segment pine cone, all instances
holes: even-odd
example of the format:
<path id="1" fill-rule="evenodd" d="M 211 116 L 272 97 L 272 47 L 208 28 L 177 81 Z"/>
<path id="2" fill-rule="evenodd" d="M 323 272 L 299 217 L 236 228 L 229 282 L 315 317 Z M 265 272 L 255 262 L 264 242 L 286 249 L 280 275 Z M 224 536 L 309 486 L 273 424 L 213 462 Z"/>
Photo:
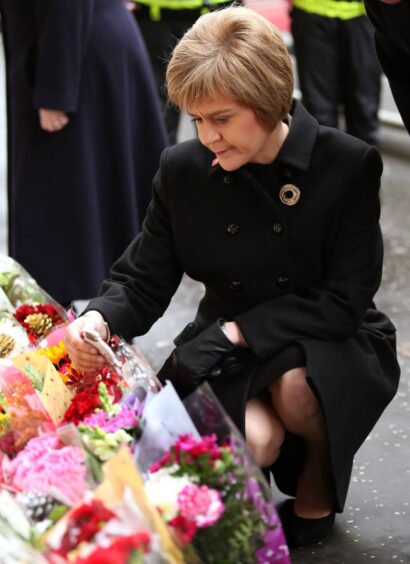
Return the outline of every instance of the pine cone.
<path id="1" fill-rule="evenodd" d="M 28 492 L 24 493 L 17 493 L 16 499 L 21 506 L 26 516 L 33 521 L 37 522 L 45 520 L 49 515 L 52 510 L 57 503 L 54 499 L 42 494 L 34 492 Z"/>
<path id="2" fill-rule="evenodd" d="M 4 358 L 8 356 L 13 350 L 15 345 L 15 340 L 9 335 L 1 332 L 0 337 L 0 358 Z"/>
<path id="3" fill-rule="evenodd" d="M 52 329 L 53 325 L 52 319 L 46 314 L 42 313 L 29 314 L 25 319 L 25 322 L 29 325 L 31 332 L 39 336 L 42 336 L 46 334 Z"/>

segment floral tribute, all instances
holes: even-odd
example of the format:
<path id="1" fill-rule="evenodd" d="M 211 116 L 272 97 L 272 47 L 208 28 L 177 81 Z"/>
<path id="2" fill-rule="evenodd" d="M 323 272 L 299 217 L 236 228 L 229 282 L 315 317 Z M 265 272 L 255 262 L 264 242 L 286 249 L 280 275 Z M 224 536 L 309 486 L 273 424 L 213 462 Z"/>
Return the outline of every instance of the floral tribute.
<path id="1" fill-rule="evenodd" d="M 115 522 L 119 520 L 115 512 L 106 507 L 100 499 L 92 499 L 79 505 L 69 514 L 66 524 L 64 533 L 60 541 L 58 548 L 51 552 L 50 561 L 56 560 L 57 555 L 70 561 L 74 560 L 76 564 L 101 564 L 105 562 L 110 564 L 114 563 L 141 562 L 144 554 L 149 552 L 151 547 L 151 535 L 147 530 L 139 531 L 115 538 L 110 538 L 109 526 L 112 529 Z M 72 556 L 80 549 L 81 556 L 76 557 Z M 104 537 L 103 547 L 100 544 Z"/>
<path id="2" fill-rule="evenodd" d="M 68 318 L 65 309 L 49 296 L 37 283 L 20 264 L 9 257 L 0 254 L 0 358 L 9 358 L 30 349 L 29 344 L 36 344 L 39 340 L 47 335 L 56 327 L 67 323 Z"/>
<path id="3" fill-rule="evenodd" d="M 14 316 L 26 331 L 29 338 L 32 343 L 36 343 L 38 339 L 42 338 L 52 331 L 57 325 L 63 323 L 64 321 L 57 309 L 53 304 L 23 304 L 16 309 Z"/>
<path id="4" fill-rule="evenodd" d="M 112 364 L 91 372 L 79 372 L 72 364 L 63 343 L 68 316 L 16 262 L 0 256 L 0 534 L 1 558 L 10 563 L 27 562 L 34 564 L 130 564 L 162 562 L 175 564 L 244 563 L 268 564 L 279 561 L 288 564 L 288 551 L 277 515 L 262 475 L 248 456 L 243 442 L 208 388 L 202 386 L 182 404 L 170 383 L 162 390 L 151 368 L 142 355 L 117 336 L 111 338 Z M 175 417 L 183 409 L 187 419 Z M 221 421 L 228 431 L 221 434 Z"/>
<path id="5" fill-rule="evenodd" d="M 218 445 L 216 435 L 205 436 L 199 441 L 188 434 L 179 437 L 169 451 L 156 463 L 151 467 L 149 476 L 146 482 L 146 489 L 148 497 L 157 508 L 181 545 L 192 545 L 203 563 L 232 562 L 255 562 L 263 564 L 287 559 L 288 550 L 283 538 L 277 515 L 271 503 L 263 498 L 262 491 L 257 478 L 250 477 L 247 469 L 236 464 L 235 444 Z"/>

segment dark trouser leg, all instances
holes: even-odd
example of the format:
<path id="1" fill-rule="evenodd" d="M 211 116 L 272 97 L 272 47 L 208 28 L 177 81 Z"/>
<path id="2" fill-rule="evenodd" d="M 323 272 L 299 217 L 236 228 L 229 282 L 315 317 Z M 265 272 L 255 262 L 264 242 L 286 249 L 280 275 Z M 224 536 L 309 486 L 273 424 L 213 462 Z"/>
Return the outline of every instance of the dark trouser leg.
<path id="1" fill-rule="evenodd" d="M 343 58 L 342 56 L 343 94 L 347 132 L 365 141 L 370 144 L 377 145 L 379 128 L 378 113 L 380 98 L 381 72 L 376 55 L 373 36 L 374 32 L 367 17 L 364 16 L 340 23 L 340 30 Z"/>
<path id="2" fill-rule="evenodd" d="M 337 35 L 337 20 L 310 14 L 293 7 L 292 14 L 292 30 L 299 80 L 304 104 L 308 111 L 323 125 L 337 127 L 338 119 L 339 85 L 339 62 Z"/>
<path id="3" fill-rule="evenodd" d="M 142 34 L 150 57 L 163 111 L 170 144 L 175 144 L 179 121 L 179 111 L 175 107 L 168 103 L 168 98 L 165 83 L 166 70 L 167 62 L 176 43 L 185 32 L 195 21 L 196 15 L 192 15 L 192 21 L 186 18 L 180 20 L 176 19 L 177 15 L 177 10 L 174 19 L 170 20 L 162 19 L 158 21 L 150 20 L 148 11 L 140 11 L 136 10 L 135 15 Z"/>

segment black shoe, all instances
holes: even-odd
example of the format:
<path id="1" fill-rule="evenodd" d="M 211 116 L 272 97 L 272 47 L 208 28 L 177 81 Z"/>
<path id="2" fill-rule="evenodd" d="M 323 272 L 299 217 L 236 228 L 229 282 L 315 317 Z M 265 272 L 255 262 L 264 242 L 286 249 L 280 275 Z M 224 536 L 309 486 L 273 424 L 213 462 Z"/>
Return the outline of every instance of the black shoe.
<path id="1" fill-rule="evenodd" d="M 310 545 L 321 541 L 328 537 L 331 532 L 335 519 L 335 513 L 333 512 L 326 517 L 310 519 L 297 516 L 294 512 L 294 499 L 288 499 L 278 509 L 278 514 L 281 519 L 283 528 L 289 547 L 298 548 Z"/>

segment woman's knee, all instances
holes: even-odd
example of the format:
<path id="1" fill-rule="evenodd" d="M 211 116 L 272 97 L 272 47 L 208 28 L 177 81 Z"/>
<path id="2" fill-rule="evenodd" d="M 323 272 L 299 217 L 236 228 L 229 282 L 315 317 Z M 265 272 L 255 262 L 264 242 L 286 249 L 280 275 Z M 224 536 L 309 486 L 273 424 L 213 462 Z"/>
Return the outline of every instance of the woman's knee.
<path id="1" fill-rule="evenodd" d="M 257 463 L 262 467 L 270 466 L 276 460 L 285 437 L 285 428 L 279 419 L 272 410 L 272 406 L 266 401 L 260 398 L 253 398 L 247 402 L 245 416 L 245 426 L 246 442 Z"/>
<path id="2" fill-rule="evenodd" d="M 285 423 L 285 419 L 291 418 L 296 421 L 304 421 L 321 416 L 322 412 L 319 402 L 307 381 L 306 376 L 307 375 L 305 366 L 289 370 L 285 373 L 270 386 L 271 397 L 274 408 Z"/>

